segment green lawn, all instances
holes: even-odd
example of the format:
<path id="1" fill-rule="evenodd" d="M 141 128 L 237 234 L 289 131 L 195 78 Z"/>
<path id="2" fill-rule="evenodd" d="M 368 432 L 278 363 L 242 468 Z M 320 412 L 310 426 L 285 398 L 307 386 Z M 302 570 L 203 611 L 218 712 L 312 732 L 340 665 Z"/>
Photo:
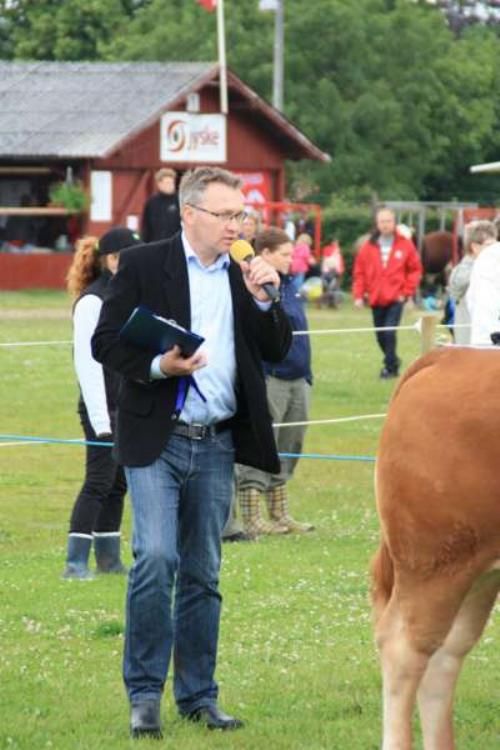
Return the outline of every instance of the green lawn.
<path id="1" fill-rule="evenodd" d="M 367 570 L 378 536 L 372 489 L 373 463 L 303 459 L 290 489 L 294 516 L 316 523 L 317 531 L 307 536 L 264 539 L 254 544 L 226 545 L 221 585 L 224 602 L 218 673 L 222 706 L 248 721 L 244 731 L 228 735 L 212 734 L 177 720 L 168 685 L 164 702 L 165 738 L 161 743 L 142 741 L 139 746 L 192 750 L 217 748 L 253 750 L 376 750 L 380 745 L 380 676 L 372 637 Z M 125 580 L 105 577 L 91 582 L 61 581 L 69 513 L 82 476 L 83 448 L 69 445 L 0 446 L 0 750 L 117 750 L 136 745 L 128 739 L 128 711 L 121 680 L 121 660 Z M 1 384 L 0 433 L 68 438 L 80 437 L 70 346 L 48 345 L 39 347 L 0 347 Z M 384 412 L 394 384 L 377 380 L 381 362 L 372 333 L 314 336 L 313 341 L 315 382 L 311 416 L 312 420 Z M 457 698 L 457 737 L 460 750 L 499 748 L 498 689 L 500 627 L 497 616 L 465 667 Z M 69 302 L 62 293 L 0 293 L 0 342 L 70 340 Z M 381 420 L 309 427 L 305 450 L 311 453 L 374 456 Z M 369 313 L 353 311 L 347 302 L 341 311 L 310 311 L 311 329 L 369 326 Z M 406 365 L 419 354 L 419 337 L 415 331 L 400 332 L 400 351 Z M 129 561 L 130 517 L 127 510 L 124 531 Z M 404 323 L 414 323 L 419 313 L 410 310 Z"/>

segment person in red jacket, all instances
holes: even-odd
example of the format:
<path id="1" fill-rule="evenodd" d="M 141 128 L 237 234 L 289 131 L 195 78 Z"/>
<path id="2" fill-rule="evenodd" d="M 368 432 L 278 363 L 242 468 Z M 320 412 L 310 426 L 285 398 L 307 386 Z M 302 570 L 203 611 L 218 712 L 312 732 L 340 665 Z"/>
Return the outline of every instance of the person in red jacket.
<path id="1" fill-rule="evenodd" d="M 353 274 L 353 299 L 356 307 L 362 307 L 366 300 L 371 307 L 375 328 L 388 327 L 396 328 L 399 324 L 405 301 L 414 295 L 422 275 L 422 266 L 414 243 L 397 232 L 395 216 L 391 209 L 383 208 L 377 211 L 375 219 L 376 231 L 360 248 L 355 260 Z M 398 376 L 401 362 L 396 352 L 396 330 L 386 331 L 376 330 L 376 339 L 384 355 L 383 366 L 379 376 L 384 379 Z"/>

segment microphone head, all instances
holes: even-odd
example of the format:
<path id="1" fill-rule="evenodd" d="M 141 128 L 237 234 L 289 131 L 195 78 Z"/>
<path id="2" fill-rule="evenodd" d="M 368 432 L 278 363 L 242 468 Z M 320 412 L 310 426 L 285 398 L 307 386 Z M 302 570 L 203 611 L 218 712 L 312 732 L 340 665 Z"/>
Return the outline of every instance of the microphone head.
<path id="1" fill-rule="evenodd" d="M 254 257 L 255 253 L 253 248 L 249 242 L 243 239 L 238 239 L 232 243 L 229 251 L 231 256 L 233 260 L 239 263 L 244 260 L 248 260 Z"/>

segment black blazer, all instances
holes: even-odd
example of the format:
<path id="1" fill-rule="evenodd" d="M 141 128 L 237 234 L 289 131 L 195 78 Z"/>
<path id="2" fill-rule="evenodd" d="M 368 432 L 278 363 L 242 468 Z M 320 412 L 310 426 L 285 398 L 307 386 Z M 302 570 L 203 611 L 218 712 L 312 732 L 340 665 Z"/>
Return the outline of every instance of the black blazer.
<path id="1" fill-rule="evenodd" d="M 118 412 L 115 439 L 115 456 L 118 462 L 126 466 L 143 466 L 152 463 L 163 450 L 174 423 L 172 419 L 178 379 L 174 377 L 150 381 L 151 353 L 120 341 L 118 333 L 136 305 L 142 304 L 161 316 L 174 319 L 189 330 L 191 320 L 187 265 L 180 233 L 167 240 L 134 247 L 121 252 L 119 270 L 110 283 L 92 343 L 93 354 L 96 359 L 123 376 L 121 391 L 118 400 Z M 286 356 L 292 340 L 291 326 L 279 303 L 273 305 L 269 311 L 263 313 L 255 303 L 245 286 L 239 266 L 231 260 L 228 271 L 233 304 L 235 347 L 237 366 L 237 412 L 233 421 L 233 434 L 237 461 L 276 474 L 280 469 L 267 401 L 262 361 L 279 362 Z"/>

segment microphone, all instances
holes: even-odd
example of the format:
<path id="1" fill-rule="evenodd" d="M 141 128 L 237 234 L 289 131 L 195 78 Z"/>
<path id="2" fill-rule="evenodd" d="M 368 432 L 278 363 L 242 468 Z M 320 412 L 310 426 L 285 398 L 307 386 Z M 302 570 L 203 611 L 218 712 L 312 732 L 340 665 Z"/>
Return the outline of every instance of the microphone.
<path id="1" fill-rule="evenodd" d="M 255 252 L 250 243 L 242 239 L 238 239 L 232 243 L 229 251 L 232 259 L 238 263 L 242 261 L 251 262 L 255 256 Z M 280 297 L 279 289 L 269 282 L 261 284 L 263 290 L 264 290 L 271 301 L 278 301 Z"/>

